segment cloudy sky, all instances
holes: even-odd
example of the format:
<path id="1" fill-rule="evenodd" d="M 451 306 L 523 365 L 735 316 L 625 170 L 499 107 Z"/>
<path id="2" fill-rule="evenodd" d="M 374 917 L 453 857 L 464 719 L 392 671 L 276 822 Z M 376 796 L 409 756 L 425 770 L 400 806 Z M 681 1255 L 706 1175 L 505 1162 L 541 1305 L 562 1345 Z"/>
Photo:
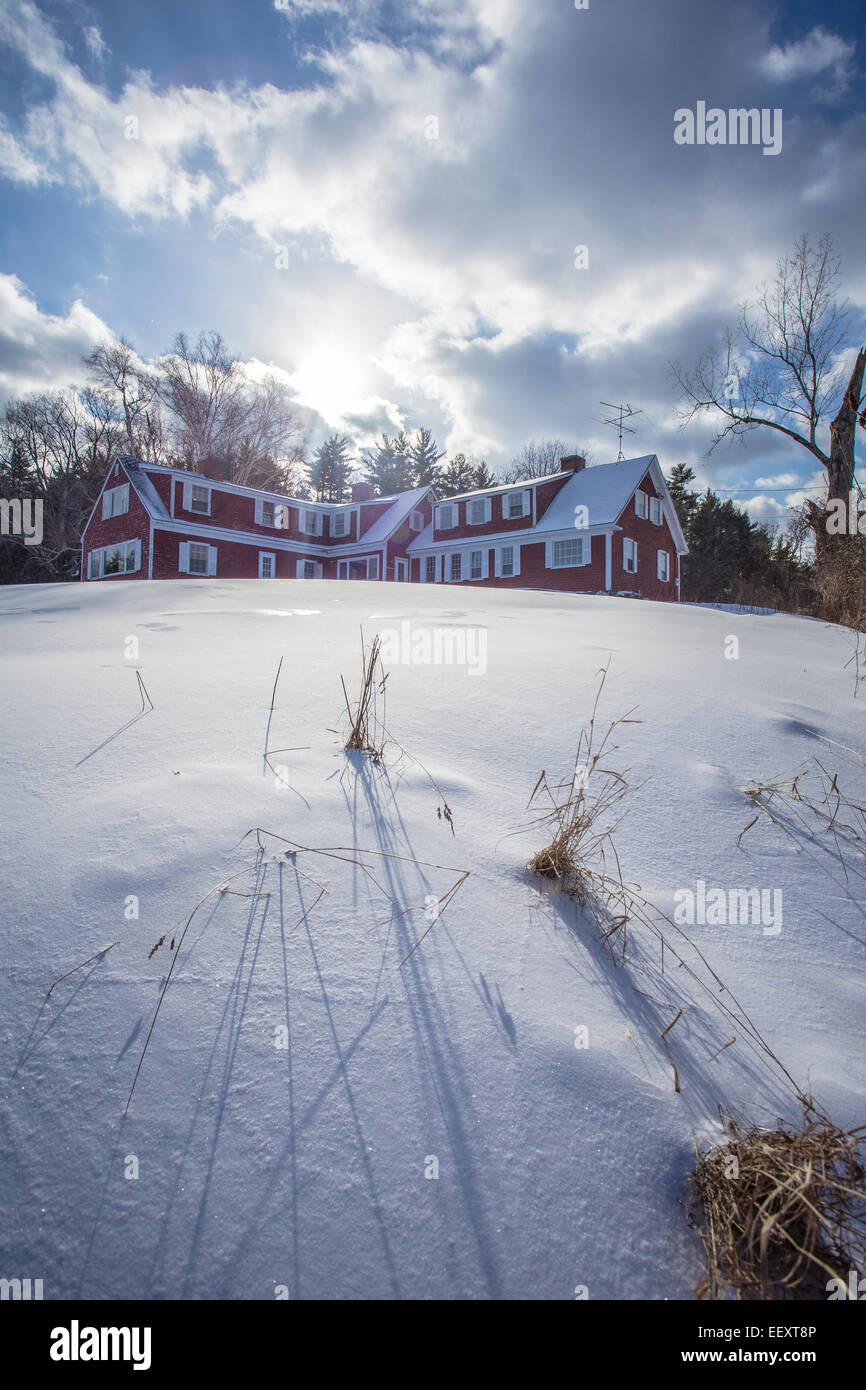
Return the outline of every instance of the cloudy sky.
<path id="1" fill-rule="evenodd" d="M 866 128 L 863 3 L 834 0 L 588 0 L 404 0 L 0 0 L 0 392 L 4 397 L 81 380 L 81 357 L 101 336 L 124 336 L 147 358 L 166 350 L 177 330 L 219 329 L 252 370 L 284 373 L 315 444 L 336 428 L 364 446 L 379 431 L 428 424 L 450 454 L 462 448 L 500 466 L 530 438 L 555 435 L 589 447 L 597 464 L 617 454 L 601 399 L 642 409 L 626 452 L 657 452 L 665 468 L 687 459 L 705 482 L 749 502 L 755 516 L 776 516 L 816 476 L 807 453 L 759 433 L 706 459 L 709 425 L 679 428 L 667 363 L 709 348 L 799 233 L 833 233 L 858 338 L 866 337 Z M 719 107 L 782 108 L 783 151 L 767 157 L 759 146 L 676 145 L 674 111 L 702 102 Z"/>

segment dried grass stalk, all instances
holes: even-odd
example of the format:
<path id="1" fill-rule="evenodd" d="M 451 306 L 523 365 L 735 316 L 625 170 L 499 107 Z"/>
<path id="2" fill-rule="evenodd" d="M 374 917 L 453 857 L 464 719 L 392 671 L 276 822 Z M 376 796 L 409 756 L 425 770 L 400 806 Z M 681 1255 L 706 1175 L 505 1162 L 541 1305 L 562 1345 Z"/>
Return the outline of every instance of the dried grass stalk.
<path id="1" fill-rule="evenodd" d="M 727 1142 L 714 1146 L 699 1157 L 690 1184 L 692 1223 L 698 1226 L 706 1256 L 707 1272 L 696 1291 L 700 1298 L 783 1300 L 827 1299 L 828 1282 L 834 1278 L 847 1287 L 851 1270 L 863 1270 L 866 1257 L 866 1188 L 859 1150 L 861 1130 L 841 1131 L 807 1101 L 801 1124 L 768 1129 L 727 1118 Z"/>

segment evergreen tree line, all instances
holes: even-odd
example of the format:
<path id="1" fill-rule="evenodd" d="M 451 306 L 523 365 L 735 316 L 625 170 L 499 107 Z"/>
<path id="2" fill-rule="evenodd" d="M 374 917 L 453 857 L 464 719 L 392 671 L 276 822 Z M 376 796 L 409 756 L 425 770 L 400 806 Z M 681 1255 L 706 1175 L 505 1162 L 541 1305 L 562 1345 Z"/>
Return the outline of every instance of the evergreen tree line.
<path id="1" fill-rule="evenodd" d="M 681 564 L 681 598 L 698 602 L 722 602 L 781 608 L 791 611 L 812 611 L 815 599 L 813 566 L 802 554 L 805 529 L 795 516 L 786 529 L 751 521 L 747 512 L 709 488 L 702 494 L 691 488 L 696 473 L 686 464 L 678 464 L 666 479 L 690 551 Z"/>

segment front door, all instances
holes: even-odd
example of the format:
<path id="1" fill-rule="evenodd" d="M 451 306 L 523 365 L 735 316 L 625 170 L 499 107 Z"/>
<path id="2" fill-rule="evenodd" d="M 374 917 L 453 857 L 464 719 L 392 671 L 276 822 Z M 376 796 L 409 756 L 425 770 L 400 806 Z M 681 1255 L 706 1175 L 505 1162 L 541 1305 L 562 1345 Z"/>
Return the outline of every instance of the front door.
<path id="1" fill-rule="evenodd" d="M 408 581 L 408 560 L 401 558 L 395 558 L 395 581 Z"/>

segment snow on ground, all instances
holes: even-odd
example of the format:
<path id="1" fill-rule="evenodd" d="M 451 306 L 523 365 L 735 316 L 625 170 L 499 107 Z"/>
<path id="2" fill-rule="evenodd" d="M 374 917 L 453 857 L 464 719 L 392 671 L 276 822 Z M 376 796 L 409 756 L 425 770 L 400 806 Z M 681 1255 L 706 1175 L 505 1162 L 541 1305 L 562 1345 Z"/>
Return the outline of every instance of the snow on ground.
<path id="1" fill-rule="evenodd" d="M 638 708 L 613 760 L 639 787 L 617 839 L 624 875 L 667 911 L 678 888 L 758 886 L 783 892 L 783 929 L 775 936 L 753 923 L 687 929 L 800 1086 L 810 1086 L 840 1125 L 863 1118 L 863 862 L 848 856 L 849 883 L 822 842 L 795 844 L 767 822 L 735 840 L 753 813 L 739 788 L 819 754 L 853 799 L 865 799 L 863 700 L 854 700 L 846 634 L 807 620 L 554 593 L 300 581 L 190 581 L 6 588 L 1 591 L 4 927 L 0 1011 L 2 1275 L 44 1279 L 45 1298 L 544 1298 L 691 1299 L 703 1262 L 680 1203 L 696 1141 L 719 1135 L 718 1106 L 761 1121 L 798 1114 L 790 1086 L 740 1041 L 713 1058 L 734 1030 L 692 998 L 668 1038 L 683 1086 L 679 1094 L 660 1040 L 686 973 L 615 966 L 573 904 L 540 892 L 523 868 L 541 838 L 524 808 L 540 772 L 567 774 L 593 703 L 599 668 L 610 661 L 601 722 Z M 387 690 L 390 732 L 433 776 L 453 813 L 455 834 L 437 813 L 440 797 L 419 765 L 392 749 L 381 767 L 344 755 L 341 673 L 355 695 L 360 637 L 410 624 L 414 636 L 445 625 L 484 630 L 487 661 L 467 666 L 392 664 Z M 209 897 L 186 931 L 129 1110 L 123 1111 L 176 942 L 196 903 L 229 876 L 234 893 Z M 284 856 L 276 839 L 238 841 L 255 825 L 313 849 L 361 846 L 376 882 L 344 854 Z M 428 934 L 424 908 L 468 868 L 470 875 Z M 115 940 L 117 945 L 45 994 L 50 982 Z M 268 739 L 271 765 L 262 761 L 278 659 L 284 658 Z M 139 718 L 138 669 L 155 707 Z M 725 657 L 728 637 L 739 638 L 739 659 Z"/>

